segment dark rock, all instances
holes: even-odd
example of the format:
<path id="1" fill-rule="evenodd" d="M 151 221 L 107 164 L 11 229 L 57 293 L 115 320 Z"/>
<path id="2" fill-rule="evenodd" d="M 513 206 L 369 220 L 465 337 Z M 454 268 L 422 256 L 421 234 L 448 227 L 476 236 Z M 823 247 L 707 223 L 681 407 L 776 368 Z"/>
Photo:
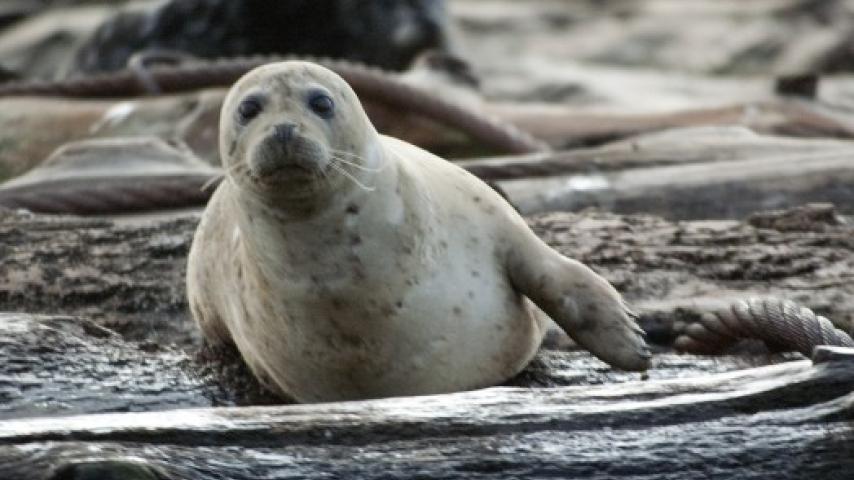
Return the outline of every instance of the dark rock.
<path id="1" fill-rule="evenodd" d="M 69 73 L 88 73 L 115 70 L 124 67 L 135 52 L 151 49 L 177 50 L 207 58 L 260 54 L 283 53 L 353 59 L 393 69 L 402 69 L 422 50 L 445 47 L 445 8 L 442 0 L 388 0 L 369 2 L 350 0 L 233 1 L 225 0 L 175 0 L 154 3 L 150 6 L 123 10 L 103 23 L 76 53 L 76 59 Z"/>
<path id="2" fill-rule="evenodd" d="M 158 468 L 135 461 L 109 460 L 100 460 L 102 461 L 81 462 L 66 464 L 58 468 L 50 475 L 49 480 L 168 480 L 169 477 Z"/>

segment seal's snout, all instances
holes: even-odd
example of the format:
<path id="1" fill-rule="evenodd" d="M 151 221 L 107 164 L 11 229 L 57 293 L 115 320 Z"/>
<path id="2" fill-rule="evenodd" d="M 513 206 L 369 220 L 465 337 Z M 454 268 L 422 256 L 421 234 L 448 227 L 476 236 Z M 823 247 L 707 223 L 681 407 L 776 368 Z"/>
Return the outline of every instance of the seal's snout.
<path id="1" fill-rule="evenodd" d="M 310 135 L 306 135 L 299 124 L 287 121 L 267 126 L 264 137 L 259 141 L 255 142 L 251 149 L 249 164 L 253 178 L 265 184 L 275 184 L 283 181 L 296 182 L 301 182 L 307 177 L 318 173 L 326 165 L 324 149 Z"/>
<path id="2" fill-rule="evenodd" d="M 282 147 L 287 147 L 288 145 L 294 139 L 296 129 L 296 125 L 292 123 L 286 122 L 275 126 L 273 130 L 273 134 L 275 139 L 280 143 Z"/>

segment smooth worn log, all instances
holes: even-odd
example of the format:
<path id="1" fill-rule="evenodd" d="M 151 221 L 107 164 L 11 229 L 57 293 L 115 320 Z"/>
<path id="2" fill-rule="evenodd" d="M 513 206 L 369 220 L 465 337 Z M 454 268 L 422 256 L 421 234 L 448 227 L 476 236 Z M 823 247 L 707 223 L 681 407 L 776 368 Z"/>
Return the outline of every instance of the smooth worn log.
<path id="1" fill-rule="evenodd" d="M 44 97 L 13 97 L 0 100 L 0 182 L 28 172 L 62 146 L 74 141 L 115 137 L 157 137 L 170 142 L 178 142 L 188 145 L 195 155 L 214 165 L 220 165 L 218 142 L 219 112 L 227 89 L 219 88 L 183 94 L 121 100 L 75 100 Z M 438 153 L 460 156 L 507 151 L 533 151 L 546 146 L 510 125 L 483 115 L 477 108 L 462 106 L 452 98 L 448 101 L 407 83 L 390 74 L 380 74 L 362 67 L 352 67 L 355 72 L 376 77 L 361 80 L 366 84 L 375 83 L 373 92 L 354 85 L 370 118 L 380 132 L 397 137 Z M 375 79 L 386 79 L 399 87 L 396 95 Z M 498 147 L 492 142 L 504 142 L 508 148 Z"/>
<path id="2" fill-rule="evenodd" d="M 540 178 L 523 178 L 497 182 L 521 212 L 529 214 L 557 210 L 577 211 L 589 207 L 598 207 L 618 213 L 651 213 L 674 219 L 743 218 L 756 210 L 789 208 L 808 202 L 829 202 L 837 204 L 843 212 L 850 212 L 854 201 L 854 165 L 850 160 L 854 147 L 854 143 L 841 141 L 796 139 L 756 135 L 744 129 L 682 129 L 647 135 L 590 151 L 585 154 L 598 159 L 587 172 Z M 567 170 L 578 169 L 578 162 L 570 157 L 570 163 L 558 158 L 551 165 L 568 166 Z M 492 164 L 472 162 L 465 165 L 471 168 L 496 169 L 494 160 Z M 610 159 L 624 168 L 608 171 Z M 606 165 L 600 172 L 595 165 Z M 629 167 L 634 161 L 637 167 Z"/>
<path id="3" fill-rule="evenodd" d="M 129 469 L 154 478 L 207 479 L 313 478 L 331 474 L 349 478 L 546 478 L 701 478 L 711 472 L 731 478 L 805 478 L 833 474 L 853 467 L 854 417 L 854 353 L 850 349 L 826 356 L 816 366 L 807 360 L 698 378 L 625 383 L 600 387 L 566 387 L 541 390 L 497 388 L 457 394 L 298 406 L 177 410 L 166 412 L 106 414 L 0 422 L 0 473 L 6 478 L 47 478 L 57 472 L 96 469 Z"/>
<path id="4" fill-rule="evenodd" d="M 739 127 L 682 129 L 649 134 L 595 148 L 521 156 L 489 158 L 457 162 L 464 168 L 487 181 L 502 181 L 501 190 L 524 214 L 548 210 L 578 210 L 592 205 L 622 213 L 650 212 L 677 219 L 708 218 L 741 218 L 760 208 L 785 208 L 808 202 L 834 202 L 848 212 L 854 198 L 852 166 L 848 159 L 854 152 L 854 142 L 825 139 L 799 139 L 758 135 Z M 80 141 L 61 148 L 39 167 L 0 187 L 0 206 L 51 213 L 110 214 L 203 206 L 222 172 L 204 166 L 187 147 L 167 145 L 155 137 L 130 137 Z"/>
<path id="5" fill-rule="evenodd" d="M 545 177 L 612 172 L 633 169 L 719 162 L 729 160 L 747 160 L 757 157 L 783 156 L 794 161 L 799 159 L 808 160 L 816 156 L 840 156 L 854 152 L 854 142 L 822 138 L 802 139 L 760 134 L 745 128 L 734 126 L 668 129 L 657 133 L 650 133 L 592 148 L 575 149 L 519 155 L 490 157 L 460 160 L 455 163 L 481 178 L 490 181 L 518 179 L 528 177 Z"/>
<path id="6" fill-rule="evenodd" d="M 37 168 L 4 183 L 0 188 L 0 205 L 10 208 L 21 208 L 36 212 L 89 215 L 155 211 L 193 207 L 206 204 L 222 175 L 222 170 L 213 168 L 197 157 L 184 145 L 170 145 L 156 137 L 139 137 L 115 138 L 87 140 L 67 144 L 59 149 Z"/>
<path id="7" fill-rule="evenodd" d="M 208 91 L 148 99 L 130 99 L 123 101 L 14 98 L 1 100 L 0 125 L 4 126 L 0 141 L 0 180 L 22 174 L 35 166 L 63 144 L 82 139 L 121 136 L 156 136 L 167 140 L 184 142 L 200 157 L 215 165 L 220 165 L 217 146 L 219 108 L 224 94 L 222 88 Z M 631 114 L 579 111 L 575 107 L 484 103 L 472 108 L 521 129 L 557 148 L 594 144 L 662 130 L 706 126 L 742 126 L 760 133 L 815 137 L 854 138 L 854 118 L 843 112 L 834 112 L 806 104 L 765 102 L 763 103 L 659 113 Z M 397 105 L 390 105 L 370 96 L 362 96 L 366 109 L 380 131 L 406 140 L 436 152 L 462 156 L 489 150 L 488 146 L 480 145 L 458 130 Z M 546 154 L 530 158 L 551 158 Z M 22 119 L 21 112 L 29 112 Z"/>
<path id="8" fill-rule="evenodd" d="M 4 100 L 0 121 L 0 180 L 5 180 L 27 172 L 44 161 L 60 147 L 74 140 L 116 137 L 154 137 L 186 143 L 196 155 L 214 165 L 218 165 L 217 143 L 219 111 L 224 91 L 206 91 L 177 97 L 165 97 L 136 101 L 74 101 L 55 99 L 19 98 Z"/>
<path id="9" fill-rule="evenodd" d="M 712 106 L 701 108 L 673 109 L 663 111 L 620 113 L 577 108 L 570 106 L 503 103 L 489 104 L 485 106 L 486 111 L 513 124 L 556 147 L 598 144 L 635 135 L 669 129 L 703 126 L 742 126 L 760 133 L 812 137 L 854 138 L 854 118 L 848 112 L 836 111 L 804 101 L 786 101 L 779 98 L 734 105 Z"/>

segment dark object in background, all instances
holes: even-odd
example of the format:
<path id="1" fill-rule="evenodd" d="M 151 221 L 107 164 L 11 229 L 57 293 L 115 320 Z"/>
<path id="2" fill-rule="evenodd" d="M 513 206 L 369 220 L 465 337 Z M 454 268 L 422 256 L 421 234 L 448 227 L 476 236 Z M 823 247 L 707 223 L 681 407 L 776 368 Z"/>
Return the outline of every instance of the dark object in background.
<path id="1" fill-rule="evenodd" d="M 777 77 L 775 81 L 775 93 L 783 96 L 808 98 L 813 99 L 817 96 L 820 77 L 816 74 L 807 73 L 805 74 L 786 75 Z"/>
<path id="2" fill-rule="evenodd" d="M 3 28 L 14 23 L 15 22 L 32 14 L 40 8 L 40 5 L 30 0 L 8 0 L 4 2 L 0 2 L 0 28 Z"/>
<path id="3" fill-rule="evenodd" d="M 443 49 L 446 45 L 446 16 L 444 0 L 380 0 L 367 2 L 355 0 L 171 0 L 156 2 L 141 9 L 124 10 L 107 20 L 77 51 L 69 74 L 102 72 L 123 68 L 135 52 L 150 49 L 180 50 L 199 57 L 214 58 L 258 54 L 282 53 L 346 58 L 397 70 L 406 67 L 418 53 L 427 49 Z"/>

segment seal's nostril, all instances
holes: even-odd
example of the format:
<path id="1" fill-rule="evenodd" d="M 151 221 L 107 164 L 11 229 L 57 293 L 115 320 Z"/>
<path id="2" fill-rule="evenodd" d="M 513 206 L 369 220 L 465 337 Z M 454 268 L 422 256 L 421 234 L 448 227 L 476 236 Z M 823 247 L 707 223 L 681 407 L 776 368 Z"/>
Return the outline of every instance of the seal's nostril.
<path id="1" fill-rule="evenodd" d="M 295 132 L 296 126 L 290 123 L 285 123 L 274 126 L 274 136 L 281 144 L 285 145 L 289 143 L 293 137 Z"/>

